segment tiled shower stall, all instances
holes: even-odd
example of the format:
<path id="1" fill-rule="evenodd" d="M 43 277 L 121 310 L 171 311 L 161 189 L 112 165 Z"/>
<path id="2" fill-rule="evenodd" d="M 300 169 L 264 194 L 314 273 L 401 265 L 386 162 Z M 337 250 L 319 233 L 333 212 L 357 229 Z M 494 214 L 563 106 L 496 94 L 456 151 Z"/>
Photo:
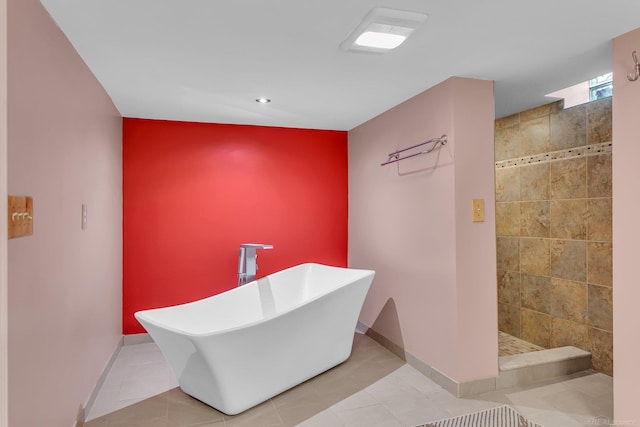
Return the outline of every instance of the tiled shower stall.
<path id="1" fill-rule="evenodd" d="M 612 113 L 611 97 L 566 109 L 561 101 L 545 105 L 496 120 L 495 129 L 497 267 L 499 330 L 545 348 L 570 345 L 592 352 L 593 368 L 609 375 L 613 373 L 612 352 L 612 189 L 611 185 Z"/>

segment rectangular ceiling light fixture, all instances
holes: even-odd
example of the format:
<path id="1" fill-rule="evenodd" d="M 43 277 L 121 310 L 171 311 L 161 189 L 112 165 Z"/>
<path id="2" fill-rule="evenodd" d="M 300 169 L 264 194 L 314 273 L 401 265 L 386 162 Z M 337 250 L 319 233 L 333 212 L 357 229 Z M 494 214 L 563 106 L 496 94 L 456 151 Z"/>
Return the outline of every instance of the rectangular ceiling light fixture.
<path id="1" fill-rule="evenodd" d="M 349 51 L 375 53 L 384 53 L 399 46 L 417 29 L 420 24 L 426 21 L 428 15 L 423 13 L 384 8 L 375 8 L 368 13 L 360 24 L 339 46 L 344 50 Z"/>

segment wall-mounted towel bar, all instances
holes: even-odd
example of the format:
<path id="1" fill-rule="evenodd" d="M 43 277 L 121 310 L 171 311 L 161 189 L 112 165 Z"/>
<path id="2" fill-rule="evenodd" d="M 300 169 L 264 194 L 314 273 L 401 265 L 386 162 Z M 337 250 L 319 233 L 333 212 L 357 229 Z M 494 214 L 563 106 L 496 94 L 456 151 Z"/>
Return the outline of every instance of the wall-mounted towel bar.
<path id="1" fill-rule="evenodd" d="M 388 154 L 388 160 L 380 164 L 383 166 L 400 161 L 406 159 L 417 156 L 430 153 L 436 148 L 441 145 L 446 145 L 447 141 L 447 135 L 443 135 L 438 138 L 434 138 L 424 142 L 417 144 L 413 146 L 398 150 Z M 423 150 L 410 154 L 400 157 L 400 153 L 417 148 L 430 143 L 433 143 L 433 145 L 427 149 Z"/>

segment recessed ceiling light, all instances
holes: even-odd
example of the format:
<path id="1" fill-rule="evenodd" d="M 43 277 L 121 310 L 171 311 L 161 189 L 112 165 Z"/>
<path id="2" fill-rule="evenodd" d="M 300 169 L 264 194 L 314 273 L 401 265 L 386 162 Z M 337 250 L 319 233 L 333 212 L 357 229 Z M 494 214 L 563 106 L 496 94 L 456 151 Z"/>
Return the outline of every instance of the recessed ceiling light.
<path id="1" fill-rule="evenodd" d="M 422 23 L 429 17 L 423 13 L 384 8 L 376 8 L 369 12 L 360 24 L 340 45 L 343 50 L 360 52 L 379 53 L 384 53 L 401 45 L 418 27 Z"/>
<path id="2" fill-rule="evenodd" d="M 265 97 L 261 97 L 256 99 L 256 102 L 263 104 L 266 104 L 271 102 L 271 99 Z"/>
<path id="3" fill-rule="evenodd" d="M 354 43 L 360 46 L 365 46 L 383 49 L 394 49 L 405 41 L 407 36 L 378 32 L 368 31 L 361 34 Z"/>

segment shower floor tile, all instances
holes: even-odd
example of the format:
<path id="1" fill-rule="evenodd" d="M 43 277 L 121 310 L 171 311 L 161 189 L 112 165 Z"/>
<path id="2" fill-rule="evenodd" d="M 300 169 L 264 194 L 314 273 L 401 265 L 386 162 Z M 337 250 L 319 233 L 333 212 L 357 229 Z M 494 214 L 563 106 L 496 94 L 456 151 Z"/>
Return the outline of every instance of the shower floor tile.
<path id="1" fill-rule="evenodd" d="M 176 427 L 295 426 L 310 427 L 405 426 L 410 427 L 441 419 L 508 404 L 533 421 L 548 427 L 582 427 L 591 420 L 601 421 L 612 418 L 612 378 L 602 374 L 575 374 L 532 386 L 512 388 L 463 399 L 456 398 L 367 336 L 356 333 L 352 355 L 346 362 L 237 416 L 227 416 L 183 393 L 178 387 L 156 344 L 142 344 L 123 347 L 106 378 L 93 406 L 89 411 L 84 427 L 143 426 Z M 560 399 L 558 393 L 568 397 Z"/>
<path id="2" fill-rule="evenodd" d="M 543 347 L 533 344 L 503 332 L 499 330 L 499 356 L 513 355 L 532 352 L 538 351 L 545 350 Z"/>

